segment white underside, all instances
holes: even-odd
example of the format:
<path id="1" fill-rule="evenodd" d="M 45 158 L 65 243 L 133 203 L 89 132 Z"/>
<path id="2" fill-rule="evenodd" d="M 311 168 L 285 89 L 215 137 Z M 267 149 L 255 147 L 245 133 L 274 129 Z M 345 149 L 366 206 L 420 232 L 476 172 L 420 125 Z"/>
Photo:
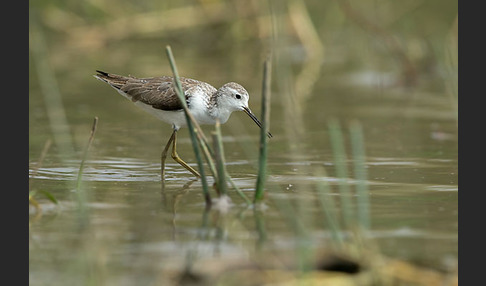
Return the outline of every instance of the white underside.
<path id="1" fill-rule="evenodd" d="M 176 129 L 186 126 L 186 119 L 183 110 L 175 111 L 166 111 L 154 108 L 151 106 L 138 101 L 134 104 L 161 120 L 172 125 Z M 191 99 L 190 112 L 199 124 L 216 124 L 215 118 L 212 118 L 206 110 L 206 105 L 202 98 L 201 94 L 197 94 L 196 90 Z M 123 96 L 131 101 L 131 98 L 123 92 L 119 90 L 116 90 Z M 225 118 L 220 118 L 220 122 L 224 123 L 229 119 L 229 115 Z"/>

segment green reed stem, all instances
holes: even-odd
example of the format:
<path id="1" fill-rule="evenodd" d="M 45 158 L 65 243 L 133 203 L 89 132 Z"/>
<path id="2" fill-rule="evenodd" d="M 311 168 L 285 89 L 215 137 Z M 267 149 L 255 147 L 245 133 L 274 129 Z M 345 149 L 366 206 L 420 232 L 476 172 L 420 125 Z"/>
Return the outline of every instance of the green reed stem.
<path id="1" fill-rule="evenodd" d="M 49 124 L 52 131 L 53 140 L 59 151 L 61 159 L 64 160 L 73 156 L 74 150 L 69 125 L 66 116 L 66 112 L 62 101 L 62 97 L 55 74 L 49 62 L 49 51 L 41 25 L 30 25 L 29 36 L 29 48 L 32 52 L 32 57 L 37 74 L 39 82 L 40 91 L 44 101 Z"/>
<path id="2" fill-rule="evenodd" d="M 200 148 L 202 149 L 209 166 L 211 171 L 214 178 L 217 178 L 217 172 L 213 158 L 214 157 L 214 153 L 210 148 L 210 147 L 204 139 L 200 139 Z M 247 205 L 251 205 L 251 200 L 249 200 L 247 196 L 238 188 L 230 176 L 226 173 L 226 179 L 231 185 L 235 190 L 240 197 L 244 200 Z"/>
<path id="3" fill-rule="evenodd" d="M 88 152 L 90 147 L 93 142 L 95 133 L 96 133 L 96 129 L 98 125 L 98 118 L 99 117 L 95 116 L 92 127 L 91 128 L 91 133 L 88 140 L 88 144 L 87 144 L 85 149 L 84 150 L 83 157 L 81 158 L 81 162 L 79 165 L 78 178 L 76 182 L 76 189 L 78 192 L 82 192 L 81 189 L 81 182 L 83 177 L 83 173 L 84 165 L 88 156 Z"/>
<path id="4" fill-rule="evenodd" d="M 51 139 L 47 139 L 41 152 L 39 159 L 37 163 L 33 169 L 32 173 L 30 177 L 33 178 L 36 176 L 38 171 L 41 167 L 44 160 L 46 154 L 50 147 L 52 143 L 52 141 Z M 29 191 L 32 190 L 32 183 L 29 183 Z M 30 182 L 30 179 L 29 180 Z"/>
<path id="5" fill-rule="evenodd" d="M 81 226 L 85 226 L 86 221 L 87 217 L 87 212 L 86 208 L 87 196 L 86 190 L 84 190 L 81 186 L 83 172 L 88 153 L 94 139 L 97 128 L 98 121 L 98 117 L 95 116 L 94 119 L 87 145 L 86 145 L 81 161 L 77 177 L 76 187 L 76 191 L 78 204 L 78 210 L 80 214 L 79 219 L 80 217 Z"/>
<path id="6" fill-rule="evenodd" d="M 195 154 L 202 183 L 203 190 L 203 194 L 207 205 L 211 205 L 211 200 L 208 185 L 203 166 L 203 164 L 199 148 L 198 147 L 198 141 L 195 128 L 194 126 L 199 126 L 192 116 L 187 106 L 186 100 L 183 92 L 174 58 L 170 46 L 166 46 L 166 51 L 170 64 L 174 76 L 175 88 L 176 92 L 183 107 L 186 119 L 187 125 L 192 143 L 193 149 Z M 201 136 L 203 136 L 202 129 L 201 132 Z M 199 130 L 201 129 L 198 127 Z"/>
<path id="7" fill-rule="evenodd" d="M 261 210 L 256 209 L 258 208 L 253 208 L 253 212 L 255 220 L 256 229 L 258 233 L 257 248 L 259 250 L 261 250 L 264 244 L 267 239 L 266 228 L 265 223 L 264 216 Z"/>
<path id="8" fill-rule="evenodd" d="M 30 182 L 30 178 L 35 178 L 35 175 L 36 177 L 38 171 L 41 167 L 45 157 L 52 143 L 52 139 L 48 139 L 45 143 L 42 151 L 38 161 L 33 170 L 31 175 L 29 177 L 29 204 L 32 204 L 40 214 L 41 210 L 42 211 L 41 205 L 36 201 L 34 197 L 37 193 L 38 191 L 36 190 L 32 191 L 33 180 L 32 182 Z M 53 203 L 58 204 L 58 202 L 54 196 L 50 193 L 49 192 L 44 190 L 40 190 L 39 192 L 44 194 L 47 198 L 53 202 Z"/>
<path id="9" fill-rule="evenodd" d="M 308 271 L 310 268 L 310 259 L 312 254 L 310 250 L 311 240 L 308 229 L 306 227 L 305 223 L 302 218 L 302 208 L 294 208 L 291 202 L 291 200 L 288 196 L 284 198 L 276 198 L 272 200 L 280 213 L 284 218 L 284 220 L 289 226 L 293 231 L 295 235 L 295 241 L 296 245 L 295 249 L 297 253 L 295 257 L 299 270 L 302 272 Z"/>
<path id="10" fill-rule="evenodd" d="M 357 208 L 358 216 L 358 221 L 361 226 L 365 229 L 369 229 L 371 224 L 370 216 L 369 211 L 370 207 L 369 198 L 369 193 L 367 183 L 367 173 L 365 161 L 365 156 L 364 139 L 363 132 L 361 124 L 357 121 L 353 121 L 350 125 L 350 135 L 351 139 L 353 156 L 354 168 L 354 172 L 356 180 L 356 188 L 358 204 Z"/>
<path id="11" fill-rule="evenodd" d="M 234 188 L 237 193 L 245 202 L 248 206 L 252 204 L 251 200 L 238 188 L 232 179 L 228 174 L 225 175 L 227 176 L 226 178 L 230 183 L 233 188 Z"/>
<path id="12" fill-rule="evenodd" d="M 217 178 L 217 172 L 213 158 L 215 157 L 213 150 L 210 147 L 208 143 L 204 137 L 199 137 L 200 141 L 200 148 L 202 149 L 209 166 L 211 171 L 214 178 Z M 251 202 L 247 197 L 236 185 L 233 181 L 231 177 L 226 173 L 226 180 L 229 181 L 232 186 L 240 197 L 245 200 L 245 202 L 250 206 Z M 196 133 L 199 134 L 199 132 Z"/>
<path id="13" fill-rule="evenodd" d="M 328 182 L 324 180 L 317 183 L 317 197 L 319 201 L 321 209 L 324 214 L 330 228 L 332 240 L 340 244 L 342 243 L 342 238 L 340 234 L 341 229 L 340 228 L 337 214 L 337 210 L 335 205 L 334 200 L 330 195 L 331 194 L 330 189 Z M 327 176 L 324 168 L 322 167 L 317 169 L 314 176 L 323 178 Z"/>
<path id="14" fill-rule="evenodd" d="M 269 128 L 270 117 L 271 87 L 270 89 L 271 77 L 271 57 L 269 56 L 266 60 L 264 64 L 263 76 L 262 91 L 262 127 L 260 131 L 260 140 L 259 163 L 259 168 L 257 180 L 256 185 L 256 189 L 254 197 L 254 204 L 262 201 L 264 197 L 264 192 L 267 169 L 266 167 L 267 163 L 267 136 Z"/>
<path id="15" fill-rule="evenodd" d="M 214 178 L 218 177 L 217 176 L 217 172 L 213 158 L 214 158 L 214 153 L 212 149 L 210 147 L 207 141 L 201 137 L 197 137 L 199 138 L 200 147 L 203 152 L 204 155 L 206 160 L 207 161 L 211 172 Z M 196 133 L 199 134 L 199 132 Z"/>
<path id="16" fill-rule="evenodd" d="M 339 180 L 339 188 L 341 200 L 341 207 L 343 215 L 345 227 L 349 227 L 354 223 L 353 218 L 353 214 L 354 212 L 351 205 L 351 193 L 348 181 L 348 174 L 346 164 L 346 155 L 344 142 L 342 133 L 340 125 L 336 119 L 331 119 L 328 123 L 333 154 L 335 164 L 336 174 Z"/>
<path id="17" fill-rule="evenodd" d="M 95 117 L 93 123 L 89 139 L 86 147 L 83 154 L 79 169 L 77 178 L 76 189 L 79 192 L 77 193 L 82 192 L 80 186 L 81 186 L 83 171 L 86 159 L 87 159 L 88 152 L 93 142 L 96 130 L 97 129 L 98 117 Z"/>
<path id="18" fill-rule="evenodd" d="M 217 184 L 220 197 L 221 195 L 227 195 L 226 174 L 224 155 L 224 151 L 223 146 L 219 120 L 217 120 L 215 126 L 215 130 L 212 134 L 213 142 L 214 146 L 215 156 L 217 175 Z"/>

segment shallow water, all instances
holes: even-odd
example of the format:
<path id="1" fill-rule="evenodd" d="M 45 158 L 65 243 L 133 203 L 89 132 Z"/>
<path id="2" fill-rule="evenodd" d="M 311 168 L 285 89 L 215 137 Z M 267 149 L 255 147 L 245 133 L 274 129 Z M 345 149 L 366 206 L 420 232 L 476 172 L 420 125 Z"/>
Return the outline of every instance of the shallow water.
<path id="1" fill-rule="evenodd" d="M 218 86 L 227 81 L 239 81 L 251 94 L 250 106 L 255 114 L 260 115 L 262 53 L 261 40 L 252 37 L 241 40 L 234 46 L 225 42 L 213 49 L 204 45 L 194 49 L 198 31 L 190 29 L 180 35 L 164 35 L 97 42 L 94 34 L 84 44 L 47 28 L 45 35 L 51 64 L 68 124 L 68 133 L 56 138 L 46 98 L 36 70 L 39 63 L 31 54 L 29 86 L 29 173 L 31 189 L 50 192 L 59 202 L 56 206 L 40 193 L 35 196 L 43 211 L 30 207 L 29 273 L 31 285 L 84 285 L 88 283 L 114 285 L 163 285 L 172 274 L 185 268 L 190 261 L 219 269 L 268 256 L 292 260 L 296 253 L 297 244 L 291 217 L 302 223 L 310 248 L 317 252 L 331 248 L 332 232 L 318 201 L 316 188 L 325 181 L 332 188 L 326 198 L 335 202 L 338 215 L 342 212 L 339 188 L 341 180 L 336 172 L 328 125 L 330 119 L 337 119 L 342 128 L 348 173 L 346 181 L 352 189 L 352 210 L 358 207 L 355 188 L 359 182 L 354 176 L 349 124 L 356 121 L 363 127 L 371 228 L 364 234 L 385 256 L 401 259 L 434 269 L 449 270 L 456 266 L 458 251 L 457 99 L 447 87 L 450 69 L 440 60 L 433 72 L 418 69 L 418 85 L 411 87 L 401 85 L 396 63 L 367 49 L 356 51 L 356 47 L 343 48 L 342 39 L 356 36 L 356 30 L 327 30 L 322 19 L 315 22 L 326 44 L 326 51 L 317 80 L 307 95 L 292 95 L 297 111 L 289 112 L 286 89 L 281 85 L 287 71 L 295 81 L 299 71 L 307 62 L 300 45 L 289 43 L 288 51 L 282 53 L 293 66 L 275 63 L 272 93 L 271 132 L 274 136 L 269 143 L 266 207 L 258 217 L 230 187 L 230 195 L 233 204 L 226 213 L 214 209 L 206 213 L 200 181 L 194 181 L 192 175 L 169 158 L 166 168 L 166 187 L 162 191 L 160 179 L 160 154 L 171 133 L 171 127 L 137 108 L 110 88 L 92 77 L 95 69 L 141 77 L 171 74 L 162 46 L 171 43 L 181 76 L 196 78 Z M 259 129 L 244 113 L 235 112 L 222 127 L 226 166 L 235 183 L 250 199 L 253 195 L 257 173 Z M 87 197 L 85 204 L 80 206 L 75 186 L 83 150 L 86 146 L 94 115 L 99 117 L 98 128 L 86 162 L 81 186 Z M 196 166 L 187 130 L 181 129 L 178 139 L 178 154 L 192 166 Z M 222 37 L 227 26 L 203 30 L 212 38 Z M 47 139 L 55 140 L 39 168 L 38 160 Z M 359 59 L 367 59 L 383 66 L 363 65 Z M 41 10 L 40 14 L 57 15 L 55 11 Z M 212 126 L 203 126 L 208 135 Z"/>
<path id="2" fill-rule="evenodd" d="M 233 260 L 248 261 L 260 237 L 256 229 L 253 214 L 235 193 L 231 192 L 234 205 L 225 216 L 216 211 L 205 214 L 200 181 L 193 181 L 191 175 L 175 163 L 167 164 L 166 192 L 162 192 L 160 182 L 160 166 L 157 160 L 135 158 L 99 157 L 92 155 L 83 174 L 83 188 L 89 193 L 89 223 L 86 230 L 79 225 L 75 193 L 72 189 L 80 161 L 65 161 L 62 167 L 56 165 L 40 167 L 33 181 L 34 188 L 48 190 L 61 202 L 56 206 L 44 199 L 42 217 L 36 218 L 35 212 L 31 212 L 30 233 L 30 275 L 34 280 L 59 279 L 61 284 L 85 273 L 87 265 L 101 266 L 104 281 L 117 281 L 123 277 L 126 285 L 139 280 L 150 282 L 158 271 L 180 270 L 185 265 L 188 253 L 196 253 L 197 261 L 219 258 L 226 264 Z M 372 226 L 366 237 L 373 240 L 384 254 L 434 268 L 447 269 L 457 258 L 457 178 L 454 160 L 418 158 L 367 157 L 367 167 L 369 174 L 370 206 Z M 325 249 L 331 239 L 331 234 L 323 217 L 322 211 L 316 204 L 315 183 L 325 181 L 335 188 L 331 198 L 337 200 L 339 194 L 336 189 L 339 179 L 332 176 L 320 177 L 300 172 L 316 166 L 325 166 L 332 171 L 333 162 L 315 159 L 282 163 L 289 159 L 284 156 L 270 156 L 268 184 L 278 186 L 277 192 L 269 191 L 264 218 L 268 240 L 264 252 L 292 254 L 295 250 L 295 238 L 286 220 L 272 198 L 280 200 L 299 200 L 306 204 L 307 229 L 312 238 L 312 247 Z M 249 161 L 234 155 L 227 155 L 228 169 L 238 187 L 250 197 L 254 191 L 255 173 Z M 231 142 L 225 142 L 225 148 L 231 150 Z M 210 221 L 203 222 L 207 214 Z M 348 183 L 355 185 L 351 178 Z"/>

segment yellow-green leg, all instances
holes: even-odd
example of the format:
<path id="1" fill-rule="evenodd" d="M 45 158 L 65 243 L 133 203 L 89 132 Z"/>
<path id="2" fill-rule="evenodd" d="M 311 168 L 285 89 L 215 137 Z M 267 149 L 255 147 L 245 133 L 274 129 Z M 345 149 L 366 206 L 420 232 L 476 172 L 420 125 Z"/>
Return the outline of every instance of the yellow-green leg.
<path id="1" fill-rule="evenodd" d="M 177 139 L 176 130 L 174 130 L 173 135 L 172 145 L 173 144 L 172 150 L 172 154 L 171 154 L 173 159 L 185 168 L 192 173 L 198 178 L 200 178 L 200 174 L 186 163 L 178 156 L 176 149 L 176 143 Z"/>
<path id="2" fill-rule="evenodd" d="M 161 156 L 161 180 L 164 181 L 165 177 L 165 163 L 167 155 L 168 150 L 176 135 L 176 130 L 174 130 L 162 153 Z"/>

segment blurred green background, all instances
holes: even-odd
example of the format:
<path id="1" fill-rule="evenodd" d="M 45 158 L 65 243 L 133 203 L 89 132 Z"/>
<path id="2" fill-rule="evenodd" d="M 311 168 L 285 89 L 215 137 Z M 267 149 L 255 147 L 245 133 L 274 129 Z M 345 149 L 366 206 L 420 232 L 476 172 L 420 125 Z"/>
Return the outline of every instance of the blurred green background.
<path id="1" fill-rule="evenodd" d="M 94 114 L 107 116 L 110 109 L 122 122 L 127 114 L 137 114 L 130 105 L 114 96 L 118 95 L 91 78 L 95 69 L 121 74 L 143 77 L 171 74 L 164 50 L 166 45 L 171 45 L 182 76 L 191 77 L 208 82 L 217 87 L 229 81 L 239 82 L 251 92 L 253 108 L 258 111 L 263 60 L 271 50 L 274 54 L 274 86 L 272 126 L 279 133 L 284 133 L 287 116 L 279 113 L 287 98 L 292 98 L 293 107 L 306 114 L 300 123 L 312 132 L 326 117 L 357 117 L 356 111 L 375 113 L 376 103 L 390 105 L 378 111 L 388 119 L 420 113 L 421 117 L 430 115 L 429 111 L 423 112 L 419 110 L 424 104 L 445 105 L 443 117 L 457 116 L 457 1 L 408 1 L 404 3 L 389 1 L 297 1 L 31 1 L 29 14 L 30 46 L 29 75 L 30 103 L 29 108 L 31 133 L 38 131 L 45 136 L 30 136 L 37 144 L 30 143 L 31 155 L 37 153 L 52 130 L 43 129 L 50 105 L 40 92 L 50 95 L 49 88 L 58 90 L 59 101 L 65 109 L 65 122 L 76 139 L 76 124 L 89 124 L 89 120 Z M 129 120 L 136 125 L 145 123 L 136 120 Z M 233 126 L 237 133 L 240 128 Z"/>

